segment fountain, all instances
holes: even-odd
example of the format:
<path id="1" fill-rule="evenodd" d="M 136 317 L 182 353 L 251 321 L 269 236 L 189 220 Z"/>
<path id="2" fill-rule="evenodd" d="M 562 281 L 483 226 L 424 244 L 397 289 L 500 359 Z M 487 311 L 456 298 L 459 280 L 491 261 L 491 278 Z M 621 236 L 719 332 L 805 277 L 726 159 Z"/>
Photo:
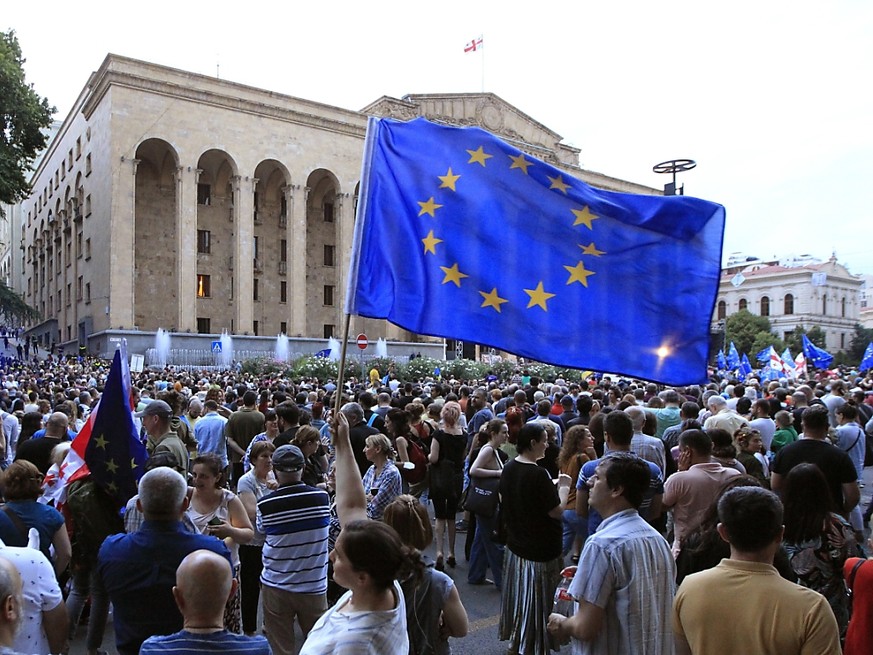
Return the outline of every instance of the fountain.
<path id="1" fill-rule="evenodd" d="M 329 359 L 335 361 L 339 361 L 341 356 L 341 348 L 340 343 L 335 337 L 331 337 L 328 339 Z"/>
<path id="2" fill-rule="evenodd" d="M 283 332 L 278 334 L 274 352 L 274 358 L 277 362 L 286 363 L 288 359 L 289 351 L 289 343 L 287 337 Z"/>
<path id="3" fill-rule="evenodd" d="M 382 338 L 378 338 L 375 348 L 376 357 L 381 358 L 387 358 L 388 355 L 387 350 L 387 342 Z"/>
<path id="4" fill-rule="evenodd" d="M 156 361 L 157 365 L 163 368 L 167 366 L 170 348 L 170 344 L 171 338 L 169 333 L 162 328 L 158 328 L 155 337 L 155 341 Z"/>
<path id="5" fill-rule="evenodd" d="M 232 366 L 234 357 L 233 354 L 233 348 L 232 337 L 228 334 L 226 330 L 223 330 L 220 338 L 221 348 L 221 352 L 219 357 L 219 361 L 222 367 L 227 368 Z"/>

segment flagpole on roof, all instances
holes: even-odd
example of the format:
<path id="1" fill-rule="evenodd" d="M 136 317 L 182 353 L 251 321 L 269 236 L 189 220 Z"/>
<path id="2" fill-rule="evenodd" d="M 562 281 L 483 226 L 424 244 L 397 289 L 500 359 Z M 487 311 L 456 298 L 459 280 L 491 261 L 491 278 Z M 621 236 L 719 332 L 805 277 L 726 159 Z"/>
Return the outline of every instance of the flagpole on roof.
<path id="1" fill-rule="evenodd" d="M 484 39 L 484 33 L 480 35 L 480 41 L 482 46 L 481 67 L 481 92 L 484 93 L 485 91 L 485 62 Z"/>

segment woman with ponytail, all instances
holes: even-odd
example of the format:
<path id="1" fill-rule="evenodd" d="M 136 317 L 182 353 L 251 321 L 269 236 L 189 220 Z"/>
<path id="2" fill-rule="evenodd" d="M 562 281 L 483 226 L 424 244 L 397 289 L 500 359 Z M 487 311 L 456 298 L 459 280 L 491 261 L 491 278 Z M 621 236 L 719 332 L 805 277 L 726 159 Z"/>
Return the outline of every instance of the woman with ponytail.
<path id="1" fill-rule="evenodd" d="M 432 560 L 400 581 L 406 602 L 407 629 L 410 645 L 410 652 L 419 655 L 447 655 L 451 652 L 448 637 L 464 637 L 468 630 L 468 618 L 457 589 L 450 577 L 434 568 Z M 412 495 L 400 495 L 385 510 L 382 520 L 397 532 L 404 545 L 418 551 L 424 550 L 434 537 L 426 508 Z"/>

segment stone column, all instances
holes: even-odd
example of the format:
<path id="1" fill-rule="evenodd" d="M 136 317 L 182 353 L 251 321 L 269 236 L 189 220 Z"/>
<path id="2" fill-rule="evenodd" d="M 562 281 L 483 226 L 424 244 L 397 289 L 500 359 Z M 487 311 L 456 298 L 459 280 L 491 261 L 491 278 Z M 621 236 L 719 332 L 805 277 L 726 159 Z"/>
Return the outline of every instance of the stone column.
<path id="1" fill-rule="evenodd" d="M 289 334 L 295 336 L 314 336 L 306 334 L 306 315 L 307 291 L 306 286 L 307 254 L 306 250 L 307 238 L 307 204 L 310 188 L 293 185 L 294 193 L 289 197 L 288 210 L 289 214 L 287 231 L 288 249 L 288 281 L 289 293 L 288 302 L 290 311 Z"/>
<path id="2" fill-rule="evenodd" d="M 109 290 L 108 314 L 109 312 L 109 327 L 131 329 L 135 326 L 135 193 L 136 173 L 139 159 L 126 160 L 122 157 L 122 165 L 116 178 L 117 192 L 112 194 L 110 224 Z"/>
<path id="3" fill-rule="evenodd" d="M 234 273 L 235 277 L 234 292 L 234 330 L 237 334 L 252 333 L 253 307 L 253 198 L 251 186 L 251 178 L 245 177 L 245 192 L 243 192 L 243 177 L 233 175 L 232 182 L 234 193 L 233 221 L 234 227 Z"/>
<path id="4" fill-rule="evenodd" d="M 197 229 L 197 186 L 201 170 L 191 166 L 181 166 L 176 169 L 175 190 L 176 222 L 176 266 L 177 330 L 181 332 L 187 331 L 196 332 Z"/>
<path id="5" fill-rule="evenodd" d="M 353 196 L 348 193 L 337 193 L 335 202 L 337 207 L 336 236 L 336 254 L 334 284 L 335 288 L 335 310 L 334 315 L 337 334 L 342 337 L 345 315 L 344 309 L 352 240 L 353 240 L 355 220 Z"/>

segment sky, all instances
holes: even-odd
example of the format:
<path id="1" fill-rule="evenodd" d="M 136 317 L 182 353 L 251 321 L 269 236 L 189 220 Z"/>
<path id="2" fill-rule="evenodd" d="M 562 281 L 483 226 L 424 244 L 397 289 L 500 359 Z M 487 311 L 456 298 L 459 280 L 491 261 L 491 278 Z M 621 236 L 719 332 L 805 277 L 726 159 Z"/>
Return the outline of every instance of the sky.
<path id="1" fill-rule="evenodd" d="M 661 189 L 670 176 L 651 172 L 659 161 L 684 158 L 696 160 L 698 167 L 679 176 L 687 194 L 724 204 L 727 214 L 723 260 L 735 251 L 766 258 L 806 254 L 825 260 L 833 254 L 855 274 L 873 274 L 873 244 L 869 238 L 873 181 L 873 4 L 869 0 L 708 2 L 632 0 L 613 2 L 581 0 L 538 3 L 443 0 L 431 3 L 389 1 L 263 2 L 252 5 L 216 0 L 207 4 L 155 0 L 120 11 L 118 2 L 45 0 L 42 4 L 4 2 L 0 30 L 15 29 L 24 54 L 27 80 L 58 109 L 57 119 L 64 119 L 92 73 L 109 52 L 355 110 L 384 95 L 396 97 L 416 93 L 493 92 L 563 137 L 564 143 L 580 148 L 582 168 Z M 483 35 L 482 52 L 464 54 L 464 44 Z"/>

